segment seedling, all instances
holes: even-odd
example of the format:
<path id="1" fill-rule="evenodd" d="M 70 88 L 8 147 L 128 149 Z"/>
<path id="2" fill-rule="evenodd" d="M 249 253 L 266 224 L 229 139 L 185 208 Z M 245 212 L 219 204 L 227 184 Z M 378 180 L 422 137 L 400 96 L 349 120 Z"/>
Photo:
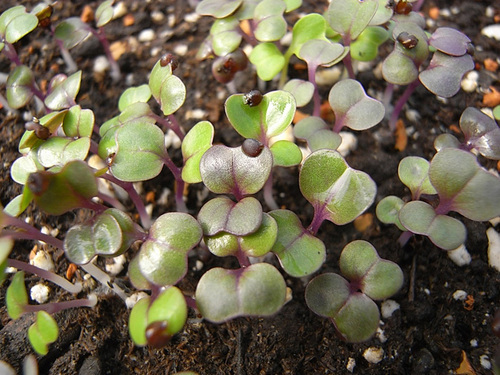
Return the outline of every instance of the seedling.
<path id="1" fill-rule="evenodd" d="M 453 148 L 443 148 L 434 157 L 429 164 L 425 159 L 417 157 L 407 157 L 400 162 L 399 175 L 402 182 L 409 187 L 412 193 L 412 201 L 405 203 L 401 198 L 390 196 L 381 200 L 377 206 L 377 215 L 382 222 L 395 224 L 401 229 L 405 229 L 412 233 L 426 235 L 437 246 L 446 250 L 454 250 L 466 241 L 466 227 L 458 220 L 446 215 L 451 211 L 457 212 L 471 220 L 480 221 L 485 221 L 500 215 L 500 205 L 497 198 L 500 193 L 500 178 L 488 172 L 480 166 L 474 155 L 466 151 Z M 437 194 L 440 202 L 434 207 L 424 201 L 418 200 L 422 194 Z M 402 245 L 406 242 L 408 236 L 401 236 Z"/>
<path id="2" fill-rule="evenodd" d="M 340 256 L 339 266 L 343 277 L 334 273 L 325 273 L 314 278 L 307 286 L 305 295 L 307 306 L 317 314 L 329 318 L 343 339 L 349 342 L 360 342 L 365 341 L 372 337 L 378 328 L 380 316 L 379 310 L 374 300 L 382 300 L 388 298 L 397 293 L 403 284 L 403 273 L 397 264 L 380 258 L 376 250 L 369 242 L 358 240 L 350 243 L 344 248 Z"/>

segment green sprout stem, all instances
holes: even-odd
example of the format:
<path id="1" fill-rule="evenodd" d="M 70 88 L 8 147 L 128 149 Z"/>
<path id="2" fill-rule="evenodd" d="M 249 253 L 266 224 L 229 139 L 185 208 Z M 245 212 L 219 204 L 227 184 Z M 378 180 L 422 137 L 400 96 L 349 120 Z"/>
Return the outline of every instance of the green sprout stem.
<path id="1" fill-rule="evenodd" d="M 34 274 L 59 286 L 69 292 L 69 293 L 76 294 L 80 293 L 82 289 L 81 283 L 77 283 L 73 284 L 66 279 L 54 273 L 15 259 L 7 259 L 7 266 L 11 267 Z"/>
<path id="2" fill-rule="evenodd" d="M 91 262 L 84 265 L 80 265 L 81 268 L 95 279 L 104 286 L 105 286 L 111 289 L 125 302 L 128 296 L 123 289 L 122 289 L 115 283 L 112 282 L 111 277 Z"/>

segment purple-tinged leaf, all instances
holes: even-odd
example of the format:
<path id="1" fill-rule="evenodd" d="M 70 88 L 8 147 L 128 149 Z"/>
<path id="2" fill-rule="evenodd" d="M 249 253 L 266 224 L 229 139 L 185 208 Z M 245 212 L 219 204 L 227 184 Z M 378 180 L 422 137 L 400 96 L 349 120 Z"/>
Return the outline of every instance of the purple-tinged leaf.
<path id="1" fill-rule="evenodd" d="M 440 27 L 432 34 L 429 40 L 429 44 L 433 47 L 442 52 L 449 55 L 456 56 L 461 56 L 467 53 L 471 41 L 466 35 L 459 31 L 455 29 L 447 27 Z"/>
<path id="2" fill-rule="evenodd" d="M 491 118 L 476 108 L 468 107 L 462 114 L 460 121 L 460 127 L 464 133 L 466 146 L 471 149 L 473 148 L 479 151 L 485 157 L 496 160 L 500 160 L 500 129 L 497 123 Z"/>

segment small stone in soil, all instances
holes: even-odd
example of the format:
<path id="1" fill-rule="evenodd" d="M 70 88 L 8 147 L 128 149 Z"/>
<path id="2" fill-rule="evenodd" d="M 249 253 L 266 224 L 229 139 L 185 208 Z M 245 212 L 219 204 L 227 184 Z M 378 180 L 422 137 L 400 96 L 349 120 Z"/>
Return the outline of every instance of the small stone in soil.
<path id="1" fill-rule="evenodd" d="M 400 308 L 400 305 L 395 301 L 390 299 L 385 301 L 381 303 L 381 309 L 382 317 L 386 319 L 390 318 L 394 312 Z"/>
<path id="2" fill-rule="evenodd" d="M 384 350 L 382 348 L 374 347 L 369 347 L 364 351 L 363 356 L 369 363 L 376 364 L 380 362 L 383 358 L 384 354 Z"/>

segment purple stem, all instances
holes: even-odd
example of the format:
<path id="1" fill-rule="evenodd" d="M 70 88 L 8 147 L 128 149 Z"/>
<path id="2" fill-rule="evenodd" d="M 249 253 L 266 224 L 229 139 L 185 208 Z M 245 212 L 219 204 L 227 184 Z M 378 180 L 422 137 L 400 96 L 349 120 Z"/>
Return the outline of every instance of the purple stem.
<path id="1" fill-rule="evenodd" d="M 108 195 L 102 193 L 98 193 L 97 197 L 103 201 L 109 204 L 113 207 L 123 211 L 127 210 L 126 209 L 120 201 L 115 198 Z"/>
<path id="2" fill-rule="evenodd" d="M 91 262 L 84 265 L 79 265 L 82 269 L 103 285 L 111 289 L 124 301 L 128 298 L 127 294 L 119 286 L 112 282 L 110 276 L 95 265 Z"/>
<path id="3" fill-rule="evenodd" d="M 198 309 L 196 303 L 195 299 L 194 298 L 190 296 L 184 295 L 184 297 L 186 301 L 187 306 L 192 308 L 196 310 Z"/>
<path id="4" fill-rule="evenodd" d="M 39 305 L 28 305 L 24 306 L 24 312 L 28 313 L 41 311 L 45 311 L 50 314 L 54 314 L 63 310 L 71 308 L 84 307 L 94 307 L 97 303 L 97 299 L 95 295 L 89 295 L 89 299 L 79 299 L 68 301 L 50 303 Z"/>
<path id="5" fill-rule="evenodd" d="M 417 78 L 416 80 L 409 84 L 401 96 L 398 100 L 395 105 L 389 121 L 389 127 L 393 132 L 396 128 L 396 124 L 402 110 L 409 98 L 415 90 L 420 84 L 420 82 Z"/>
<path id="6" fill-rule="evenodd" d="M 165 129 L 169 129 L 173 131 L 179 138 L 182 142 L 185 136 L 175 116 L 173 115 L 169 115 L 166 119 L 162 117 L 155 114 L 151 114 L 150 117 L 152 118 L 158 123 Z"/>
<path id="7" fill-rule="evenodd" d="M 405 246 L 406 244 L 413 235 L 413 233 L 409 231 L 404 231 L 406 232 L 401 233 L 397 241 L 401 247 Z"/>
<path id="8" fill-rule="evenodd" d="M 151 224 L 152 224 L 151 219 L 146 211 L 145 205 L 135 189 L 132 183 L 119 180 L 115 177 L 108 173 L 106 173 L 98 177 L 100 177 L 107 180 L 119 186 L 125 190 L 129 196 L 131 200 L 135 206 L 140 218 L 142 226 L 146 229 L 150 228 Z"/>
<path id="9" fill-rule="evenodd" d="M 414 12 L 418 12 L 421 8 L 424 2 L 424 0 L 418 0 L 414 3 L 413 4 L 413 10 Z"/>
<path id="10" fill-rule="evenodd" d="M 264 200 L 266 204 L 270 210 L 274 210 L 279 209 L 279 207 L 275 200 L 273 196 L 273 177 L 272 172 L 271 172 L 264 186 L 263 192 L 264 198 Z"/>
<path id="11" fill-rule="evenodd" d="M 242 268 L 249 267 L 251 264 L 248 258 L 243 251 L 239 250 L 238 251 L 235 255 Z"/>
<path id="12" fill-rule="evenodd" d="M 311 234 L 316 235 L 322 223 L 325 219 L 324 208 L 324 206 L 320 207 L 314 207 L 314 215 L 312 220 L 311 223 L 307 229 Z"/>
<path id="13" fill-rule="evenodd" d="M 103 28 L 101 27 L 96 30 L 89 27 L 90 32 L 97 37 L 103 48 L 111 67 L 111 71 L 110 74 L 114 82 L 120 81 L 121 77 L 121 73 L 120 68 L 117 62 L 113 57 L 111 52 L 109 43 L 107 39 Z"/>
<path id="14" fill-rule="evenodd" d="M 13 45 L 9 43 L 6 41 L 4 41 L 4 48 L 3 50 L 9 60 L 15 64 L 17 66 L 23 65 L 22 64 L 16 51 Z"/>
<path id="15" fill-rule="evenodd" d="M 4 237 L 9 236 L 16 239 L 27 239 L 43 241 L 52 246 L 63 250 L 63 242 L 56 238 L 49 235 L 43 233 L 34 227 L 17 218 L 5 214 L 2 223 L 5 226 L 13 226 L 23 230 L 24 231 L 12 231 L 2 230 L 1 236 Z"/>
<path id="16" fill-rule="evenodd" d="M 348 73 L 350 79 L 355 79 L 355 75 L 352 63 L 352 61 L 350 53 L 347 53 L 343 60 L 344 65 Z M 351 42 L 351 38 L 350 35 L 345 35 L 342 37 L 344 44 L 345 47 L 349 47 Z"/>
<path id="17" fill-rule="evenodd" d="M 73 284 L 66 279 L 54 273 L 15 259 L 8 259 L 6 264 L 10 267 L 13 267 L 29 273 L 34 274 L 59 286 L 67 291 L 71 293 L 76 294 L 80 293 L 82 289 L 81 283 Z"/>
<path id="18" fill-rule="evenodd" d="M 184 187 L 185 185 L 181 175 L 181 169 L 176 166 L 170 158 L 166 152 L 162 159 L 165 165 L 167 166 L 174 176 L 175 182 L 176 182 L 175 189 L 175 198 L 176 202 L 177 210 L 181 212 L 188 212 L 184 199 L 183 192 L 184 194 Z"/>
<path id="19" fill-rule="evenodd" d="M 313 100 L 314 105 L 313 110 L 313 116 L 318 117 L 320 116 L 321 103 L 321 99 L 319 94 L 319 90 L 316 82 L 315 77 L 318 66 L 317 64 L 309 63 L 308 64 L 308 80 L 314 85 Z"/>

